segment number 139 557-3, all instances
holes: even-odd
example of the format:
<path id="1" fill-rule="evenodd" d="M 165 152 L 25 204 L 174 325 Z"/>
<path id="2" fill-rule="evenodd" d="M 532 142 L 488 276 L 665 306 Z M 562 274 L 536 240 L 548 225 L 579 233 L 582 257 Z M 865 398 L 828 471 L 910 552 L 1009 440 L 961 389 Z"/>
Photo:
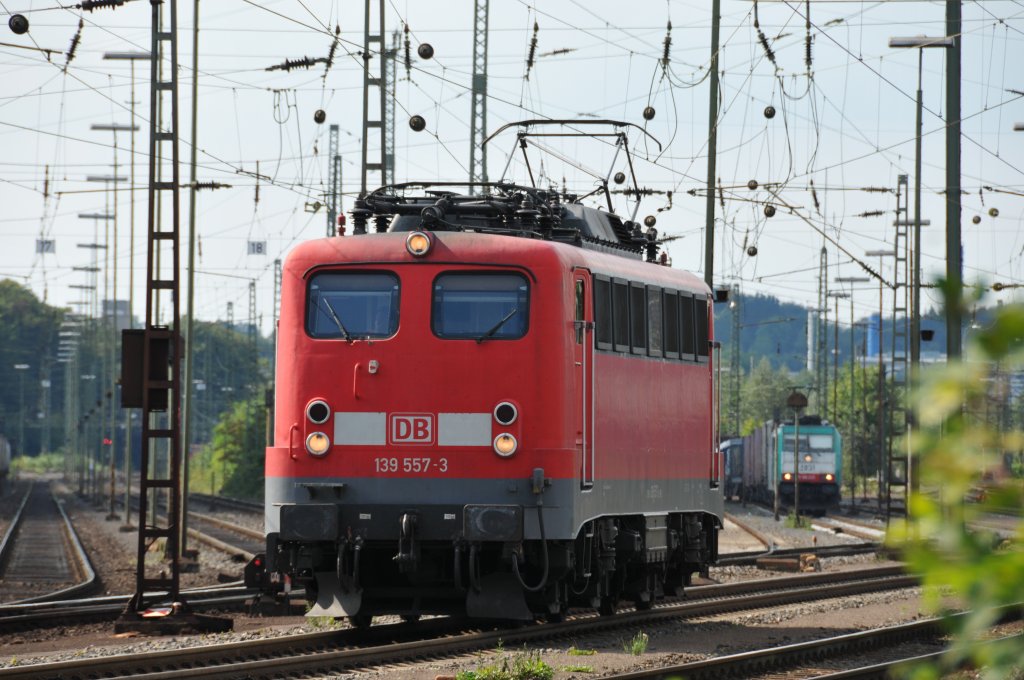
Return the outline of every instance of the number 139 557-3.
<path id="1" fill-rule="evenodd" d="M 448 471 L 448 462 L 446 458 L 416 457 L 379 457 L 374 459 L 375 471 L 379 473 L 395 473 L 400 472 L 414 474 L 422 474 L 434 471 L 444 473 Z"/>

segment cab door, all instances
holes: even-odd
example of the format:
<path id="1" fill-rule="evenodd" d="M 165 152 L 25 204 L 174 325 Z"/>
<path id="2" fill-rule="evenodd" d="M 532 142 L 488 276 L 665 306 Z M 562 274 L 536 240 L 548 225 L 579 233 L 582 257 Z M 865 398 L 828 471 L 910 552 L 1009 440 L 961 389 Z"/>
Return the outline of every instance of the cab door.
<path id="1" fill-rule="evenodd" d="M 590 272 L 584 269 L 575 269 L 573 281 L 573 313 L 572 334 L 576 399 L 574 405 L 576 425 L 576 446 L 579 465 L 581 489 L 587 490 L 593 487 L 596 475 L 595 464 L 594 361 L 594 335 L 592 281 Z"/>

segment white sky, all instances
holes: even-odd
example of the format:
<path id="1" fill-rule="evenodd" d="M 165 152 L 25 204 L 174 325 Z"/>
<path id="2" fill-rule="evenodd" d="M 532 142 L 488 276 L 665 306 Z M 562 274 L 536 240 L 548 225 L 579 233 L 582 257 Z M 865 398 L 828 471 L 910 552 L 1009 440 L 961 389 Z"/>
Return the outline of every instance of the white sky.
<path id="1" fill-rule="evenodd" d="M 717 171 L 729 197 L 718 211 L 715 281 L 813 306 L 822 238 L 805 221 L 782 210 L 769 220 L 761 212 L 769 193 L 745 189 L 748 180 L 781 183 L 780 195 L 853 254 L 892 247 L 895 196 L 859 191 L 862 186 L 895 187 L 898 174 L 913 174 L 917 51 L 888 49 L 888 37 L 944 34 L 944 2 L 812 2 L 813 80 L 809 83 L 804 62 L 804 2 L 760 2 L 759 21 L 774 50 L 779 71 L 767 60 L 753 26 L 753 4 L 746 0 L 722 0 L 722 110 Z M 222 320 L 231 301 L 236 322 L 248 320 L 248 281 L 257 281 L 257 312 L 267 333 L 272 313 L 272 262 L 296 243 L 325 234 L 326 212 L 308 213 L 305 204 L 322 199 L 327 177 L 328 124 L 340 124 L 346 211 L 358 191 L 362 105 L 362 3 L 333 0 L 203 0 L 200 7 L 199 180 L 229 183 L 233 188 L 201 193 L 198 212 L 197 317 Z M 706 166 L 710 1 L 626 3 L 566 0 L 535 2 L 491 2 L 488 131 L 523 118 L 574 118 L 584 114 L 641 124 L 648 103 L 658 111 L 646 129 L 666 146 L 662 156 L 631 134 L 640 185 L 676 192 L 668 212 L 664 195 L 644 199 L 638 217 L 657 213 L 660 233 L 684 236 L 668 246 L 675 266 L 703 273 L 704 197 L 686 194 L 704 188 Z M 118 9 L 86 14 L 80 44 L 65 76 L 65 57 L 0 45 L 0 275 L 22 281 L 57 306 L 88 298 L 89 275 L 72 267 L 90 266 L 92 254 L 78 243 L 112 242 L 106 223 L 77 218 L 78 213 L 106 212 L 109 198 L 85 176 L 113 174 L 113 133 L 89 130 L 92 124 L 130 121 L 129 63 L 102 60 L 104 51 L 149 50 L 150 3 L 135 0 Z M 1024 284 L 1024 197 L 980 188 L 1024 193 L 1024 132 L 1013 132 L 1014 122 L 1024 122 L 1024 101 L 1008 89 L 1024 90 L 1024 1 L 963 3 L 962 151 L 964 278 Z M 408 22 L 412 38 L 412 79 L 399 58 L 396 94 L 396 180 L 463 180 L 468 174 L 473 2 L 385 2 L 388 33 Z M 944 271 L 944 80 L 944 52 L 935 48 L 924 53 L 923 216 L 932 220 L 923 240 L 925 279 Z M 47 0 L 0 0 L 2 15 L 29 10 L 30 34 L 19 36 L 0 26 L 1 43 L 68 50 L 79 16 Z M 179 0 L 181 178 L 189 181 L 192 1 Z M 136 67 L 137 180 L 147 176 L 148 64 Z M 574 139 L 550 144 L 582 165 L 606 174 L 612 158 L 608 144 Z M 127 298 L 129 195 L 119 193 L 117 297 Z M 326 56 L 336 24 L 343 40 L 333 68 L 266 72 L 286 59 Z M 136 191 L 136 316 L 142 315 L 146 193 Z M 592 177 L 549 157 L 543 167 L 549 177 L 585 193 L 595 186 Z M 515 138 L 508 133 L 488 147 L 490 179 L 498 179 Z M 830 278 L 864 274 L 828 243 Z M 877 309 L 877 286 L 862 283 L 854 300 L 858 316 Z M 667 79 L 659 66 L 668 19 L 672 21 L 671 72 Z M 536 64 L 524 80 L 534 20 L 539 26 Z M 120 174 L 127 174 L 128 134 L 118 134 Z M 35 255 L 36 238 L 56 239 L 57 254 Z M 247 240 L 267 241 L 269 255 L 247 255 Z M 424 115 L 428 130 L 416 134 L 407 125 L 411 114 Z M 415 55 L 421 41 L 434 45 L 435 57 L 425 62 Z M 510 177 L 525 184 L 524 166 L 514 159 Z M 253 176 L 257 162 L 263 175 L 257 207 Z M 100 294 L 113 283 L 109 266 L 99 277 Z M 807 182 L 813 178 L 822 214 L 816 212 Z M 182 229 L 187 228 L 188 191 L 182 191 Z M 327 110 L 327 123 L 317 126 L 312 117 L 318 107 Z M 762 114 L 769 103 L 779 111 L 771 121 Z M 888 211 L 881 217 L 856 217 L 875 209 Z M 745 255 L 744 244 L 758 246 L 757 257 Z M 50 198 L 42 197 L 48 165 Z M 994 298 L 1015 300 L 1013 288 Z"/>

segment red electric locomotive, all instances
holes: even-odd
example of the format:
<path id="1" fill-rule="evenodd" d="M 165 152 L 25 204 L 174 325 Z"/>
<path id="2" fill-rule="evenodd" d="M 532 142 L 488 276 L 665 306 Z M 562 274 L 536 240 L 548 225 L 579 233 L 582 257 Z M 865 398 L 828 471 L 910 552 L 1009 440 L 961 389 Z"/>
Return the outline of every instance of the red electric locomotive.
<path id="1" fill-rule="evenodd" d="M 387 186 L 359 201 L 351 216 L 354 235 L 303 242 L 284 261 L 278 337 L 274 445 L 266 449 L 266 569 L 306 589 L 313 615 L 347 616 L 357 625 L 367 625 L 373 615 L 445 612 L 504 619 L 558 618 L 569 606 L 591 606 L 610 614 L 622 599 L 647 608 L 661 594 L 674 592 L 715 561 L 723 508 L 715 448 L 711 301 L 708 287 L 696 276 L 658 264 L 656 235 L 554 192 L 496 182 L 475 187 L 482 195 L 460 195 L 436 184 Z"/>

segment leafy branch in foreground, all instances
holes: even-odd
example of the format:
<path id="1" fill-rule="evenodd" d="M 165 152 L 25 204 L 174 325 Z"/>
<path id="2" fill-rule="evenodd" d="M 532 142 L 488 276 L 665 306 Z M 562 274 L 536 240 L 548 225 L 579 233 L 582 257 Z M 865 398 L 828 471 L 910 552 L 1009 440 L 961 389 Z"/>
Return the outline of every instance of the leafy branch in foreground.
<path id="1" fill-rule="evenodd" d="M 957 607 L 971 611 L 966 618 L 948 621 L 955 640 L 939 664 L 914 666 L 906 674 L 913 679 L 936 678 L 967 660 L 990 678 L 1017 677 L 1024 657 L 1024 638 L 1019 636 L 987 644 L 978 644 L 999 617 L 999 606 L 1020 609 L 1024 596 L 1024 524 L 1021 520 L 1024 492 L 1020 466 L 1024 444 L 1024 433 L 1009 424 L 1004 406 L 1001 417 L 993 417 L 1000 404 L 1008 404 L 1010 371 L 1021 369 L 1024 357 L 1024 306 L 1004 306 L 998 310 L 991 324 L 970 336 L 965 360 L 924 372 L 914 400 L 917 425 L 912 432 L 910 444 L 914 455 L 914 473 L 920 477 L 920 492 L 911 497 L 910 521 L 890 532 L 890 541 L 902 549 L 911 570 L 923 575 L 925 605 L 938 614 Z M 975 522 L 993 512 L 1017 517 L 1015 533 L 1007 541 Z"/>

